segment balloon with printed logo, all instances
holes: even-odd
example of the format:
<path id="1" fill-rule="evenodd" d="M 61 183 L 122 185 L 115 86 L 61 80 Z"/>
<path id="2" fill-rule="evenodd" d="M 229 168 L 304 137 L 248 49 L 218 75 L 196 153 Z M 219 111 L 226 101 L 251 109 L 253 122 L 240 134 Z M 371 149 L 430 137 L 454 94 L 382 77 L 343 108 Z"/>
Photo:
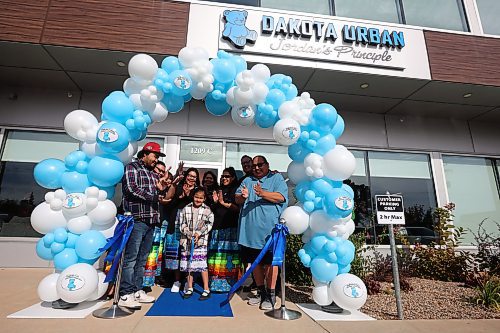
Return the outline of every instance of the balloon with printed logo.
<path id="1" fill-rule="evenodd" d="M 286 119 L 282 119 L 277 122 L 276 123 L 273 128 L 273 136 L 276 142 L 280 144 L 285 146 L 289 146 L 295 143 L 299 138 L 301 131 L 299 125 L 294 119 L 288 118 Z"/>
<path id="2" fill-rule="evenodd" d="M 39 282 L 37 290 L 38 297 L 45 302 L 52 302 L 58 300 L 59 298 L 57 291 L 57 283 L 60 273 L 53 273 L 46 276 Z"/>
<path id="3" fill-rule="evenodd" d="M 170 81 L 172 82 L 172 86 L 171 90 L 172 94 L 179 96 L 184 96 L 190 93 L 193 85 L 193 82 L 187 71 L 183 70 L 174 70 L 169 76 Z"/>
<path id="4" fill-rule="evenodd" d="M 34 169 L 34 177 L 36 182 L 41 186 L 45 188 L 52 189 L 61 188 L 61 178 L 66 169 L 63 161 L 56 159 L 51 158 L 43 160 L 36 165 Z"/>
<path id="5" fill-rule="evenodd" d="M 112 186 L 118 183 L 121 179 L 124 173 L 124 166 L 122 162 L 116 157 L 112 155 L 95 156 L 89 163 L 88 168 L 88 177 L 90 181 L 94 184 L 99 186 L 106 187 Z"/>
<path id="6" fill-rule="evenodd" d="M 367 299 L 367 290 L 365 285 L 362 280 L 353 274 L 346 273 L 344 274 L 339 274 L 330 284 L 329 291 L 334 302 L 341 308 L 352 311 L 360 309 L 365 303 Z"/>
<path id="7" fill-rule="evenodd" d="M 86 198 L 85 194 L 81 193 L 71 193 L 66 195 L 64 202 L 63 200 L 62 210 L 63 214 L 66 218 L 68 220 L 72 218 L 81 216 L 85 215 L 86 211 Z"/>
<path id="8" fill-rule="evenodd" d="M 103 152 L 113 154 L 118 153 L 126 149 L 129 144 L 130 139 L 130 135 L 128 129 L 123 125 L 119 123 L 110 121 L 102 124 L 97 133 L 96 140 L 99 147 Z"/>
<path id="9" fill-rule="evenodd" d="M 69 303 L 79 303 L 84 301 L 90 297 L 98 287 L 99 277 L 97 271 L 91 265 L 84 263 L 79 263 L 67 268 L 62 271 L 57 281 L 57 293 L 61 299 Z"/>
<path id="10" fill-rule="evenodd" d="M 331 217 L 335 219 L 344 218 L 350 215 L 352 212 L 354 205 L 353 197 L 348 192 L 341 188 L 334 188 L 326 195 L 323 201 L 323 206 L 326 213 Z"/>
<path id="11" fill-rule="evenodd" d="M 231 110 L 231 115 L 232 119 L 237 125 L 242 126 L 248 126 L 252 125 L 255 121 L 255 106 L 251 105 L 249 106 L 234 106 Z"/>

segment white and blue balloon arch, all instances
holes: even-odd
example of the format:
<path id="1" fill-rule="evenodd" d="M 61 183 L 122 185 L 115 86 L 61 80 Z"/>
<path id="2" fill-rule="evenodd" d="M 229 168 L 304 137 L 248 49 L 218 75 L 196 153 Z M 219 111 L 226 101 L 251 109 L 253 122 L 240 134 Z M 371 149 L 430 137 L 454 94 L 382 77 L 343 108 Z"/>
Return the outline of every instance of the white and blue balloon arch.
<path id="1" fill-rule="evenodd" d="M 344 121 L 333 106 L 328 104 L 316 104 L 306 91 L 300 95 L 291 78 L 283 74 L 272 74 L 266 65 L 258 64 L 249 69 L 245 60 L 240 56 L 219 51 L 216 58 L 210 59 L 207 51 L 201 48 L 185 47 L 179 52 L 178 57 L 171 56 L 164 58 L 160 68 L 153 58 L 145 54 L 135 55 L 128 64 L 129 78 L 124 82 L 123 90 L 110 93 L 102 103 L 101 122 L 85 110 L 74 110 L 64 118 L 64 127 L 68 135 L 80 141 L 80 148 L 66 156 L 65 160 L 49 159 L 41 161 L 35 168 L 34 177 L 38 184 L 53 191 L 47 193 L 43 202 L 35 208 L 31 216 L 31 223 L 35 230 L 46 235 L 37 243 L 36 252 L 42 259 L 54 261 L 56 272 L 44 278 L 39 284 L 38 293 L 42 301 L 53 301 L 59 299 L 74 303 L 97 299 L 106 291 L 105 274 L 92 266 L 100 256 L 98 249 L 104 247 L 107 238 L 112 236 L 116 221 L 117 206 L 111 201 L 115 186 L 122 178 L 125 165 L 131 161 L 138 148 L 137 142 L 144 139 L 151 123 L 164 121 L 170 113 L 178 113 L 190 99 L 204 100 L 208 112 L 216 116 L 223 116 L 230 112 L 233 120 L 239 126 L 256 126 L 273 129 L 273 136 L 277 143 L 288 147 L 288 153 L 292 161 L 287 169 L 290 181 L 296 184 L 295 195 L 299 204 L 284 209 L 283 216 L 291 234 L 302 234 L 303 247 L 298 254 L 302 263 L 311 269 L 314 284 L 313 300 L 320 305 L 327 305 L 334 301 L 344 309 L 358 309 L 366 302 L 366 288 L 359 278 L 348 273 L 355 254 L 354 244 L 347 239 L 354 231 L 354 223 L 351 218 L 354 205 L 353 190 L 342 182 L 351 176 L 355 168 L 355 158 L 344 146 L 336 144 L 344 129 Z"/>

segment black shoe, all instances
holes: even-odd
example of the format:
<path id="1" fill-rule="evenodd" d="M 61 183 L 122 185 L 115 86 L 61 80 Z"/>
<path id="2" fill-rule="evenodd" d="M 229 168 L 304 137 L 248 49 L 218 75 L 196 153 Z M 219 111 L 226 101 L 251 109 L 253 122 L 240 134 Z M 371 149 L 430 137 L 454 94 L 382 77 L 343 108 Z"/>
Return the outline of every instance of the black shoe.
<path id="1" fill-rule="evenodd" d="M 211 296 L 211 294 L 209 290 L 208 292 L 204 290 L 200 297 L 199 298 L 200 301 L 203 301 L 209 299 Z"/>
<path id="2" fill-rule="evenodd" d="M 61 299 L 54 301 L 51 304 L 52 308 L 55 309 L 69 309 L 74 307 L 78 305 L 78 303 L 69 303 Z"/>
<path id="3" fill-rule="evenodd" d="M 186 299 L 191 298 L 189 297 L 193 296 L 193 289 L 189 289 L 183 294 L 183 298 Z"/>
<path id="4" fill-rule="evenodd" d="M 330 313 L 341 313 L 345 310 L 343 308 L 339 307 L 336 303 L 332 302 L 330 305 L 324 306 L 321 307 L 322 311 Z"/>

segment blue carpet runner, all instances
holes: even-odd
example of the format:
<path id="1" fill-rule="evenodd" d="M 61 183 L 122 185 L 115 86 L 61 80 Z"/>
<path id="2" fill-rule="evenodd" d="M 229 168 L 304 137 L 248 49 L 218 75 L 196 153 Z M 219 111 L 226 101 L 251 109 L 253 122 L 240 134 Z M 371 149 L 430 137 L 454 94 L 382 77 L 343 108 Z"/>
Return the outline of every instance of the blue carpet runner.
<path id="1" fill-rule="evenodd" d="M 210 316 L 233 317 L 233 314 L 229 303 L 221 307 L 220 305 L 226 298 L 228 294 L 220 294 L 212 293 L 210 299 L 202 301 L 198 299 L 202 292 L 202 288 L 196 286 L 193 296 L 187 299 L 182 299 L 183 292 L 177 293 L 172 293 L 169 289 L 165 289 L 153 305 L 146 314 L 146 316 Z"/>

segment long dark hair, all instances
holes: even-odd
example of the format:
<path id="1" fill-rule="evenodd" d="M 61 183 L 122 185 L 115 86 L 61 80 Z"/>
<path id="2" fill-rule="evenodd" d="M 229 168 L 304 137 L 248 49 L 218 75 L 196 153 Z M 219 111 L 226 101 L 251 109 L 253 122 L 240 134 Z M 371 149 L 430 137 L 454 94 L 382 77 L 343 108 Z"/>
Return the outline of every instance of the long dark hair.
<path id="1" fill-rule="evenodd" d="M 214 188 L 218 188 L 219 186 L 217 179 L 217 177 L 214 172 L 213 172 L 209 170 L 205 172 L 203 176 L 202 185 L 203 186 L 208 190 L 211 190 L 203 183 L 205 183 L 205 179 L 207 175 L 211 175 L 214 181 L 213 185 L 211 186 L 212 190 Z"/>
<path id="2" fill-rule="evenodd" d="M 236 186 L 238 183 L 238 179 L 234 167 L 228 167 L 223 170 L 223 173 L 226 172 L 230 174 L 230 175 L 233 179 L 228 185 L 228 187 Z M 221 183 L 221 188 L 223 185 L 221 181 Z"/>

